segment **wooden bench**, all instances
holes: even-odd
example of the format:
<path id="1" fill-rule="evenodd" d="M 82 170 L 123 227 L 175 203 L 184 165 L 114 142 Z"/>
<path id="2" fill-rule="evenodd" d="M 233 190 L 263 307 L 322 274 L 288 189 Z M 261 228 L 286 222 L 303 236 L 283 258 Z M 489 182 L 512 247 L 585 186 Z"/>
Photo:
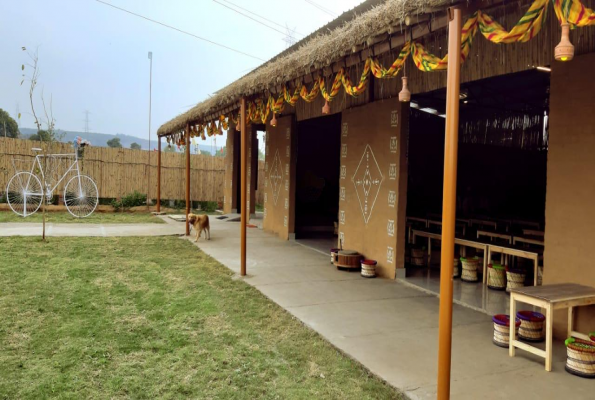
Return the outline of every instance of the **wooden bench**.
<path id="1" fill-rule="evenodd" d="M 528 259 L 533 261 L 534 267 L 534 285 L 537 286 L 538 270 L 538 263 L 539 257 L 543 252 L 540 250 L 536 250 L 525 248 L 521 248 L 511 245 L 503 245 L 493 244 L 489 243 L 488 250 L 487 259 L 491 261 L 491 254 L 495 252 L 496 253 L 500 253 L 504 255 L 508 255 Z"/>
<path id="2" fill-rule="evenodd" d="M 516 329 L 510 329 L 509 350 L 510 357 L 515 357 L 515 348 L 522 349 L 545 359 L 545 371 L 551 371 L 552 367 L 552 343 L 554 310 L 568 308 L 568 337 L 574 337 L 589 340 L 588 336 L 580 333 L 573 330 L 573 308 L 575 307 L 595 304 L 595 288 L 577 284 L 553 284 L 549 285 L 517 288 L 511 289 L 510 304 L 510 308 L 511 322 L 516 314 L 516 302 L 518 301 L 545 309 L 546 321 L 545 320 L 546 338 L 546 343 L 545 350 L 542 350 L 523 342 L 516 340 Z"/>
<path id="3" fill-rule="evenodd" d="M 461 246 L 463 250 L 462 256 L 464 256 L 464 250 L 466 247 L 470 247 L 478 249 L 484 251 L 483 266 L 484 284 L 485 282 L 485 277 L 487 273 L 487 257 L 489 244 L 487 243 L 461 238 L 455 237 L 455 245 Z M 441 234 L 433 232 L 422 230 L 417 230 L 413 229 L 412 232 L 412 240 L 413 244 L 415 244 L 417 236 L 424 237 L 428 239 L 428 255 L 429 261 L 431 258 L 431 239 L 441 240 Z"/>

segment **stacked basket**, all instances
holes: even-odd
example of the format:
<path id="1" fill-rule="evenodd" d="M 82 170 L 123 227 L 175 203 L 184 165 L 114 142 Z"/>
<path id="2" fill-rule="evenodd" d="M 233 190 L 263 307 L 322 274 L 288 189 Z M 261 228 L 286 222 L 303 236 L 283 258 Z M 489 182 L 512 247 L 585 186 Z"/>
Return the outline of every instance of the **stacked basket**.
<path id="1" fill-rule="evenodd" d="M 411 248 L 411 265 L 416 266 L 425 266 L 425 262 L 424 258 L 425 254 L 424 249 L 415 248 Z"/>
<path id="2" fill-rule="evenodd" d="M 330 248 L 331 260 L 331 264 L 335 264 L 337 260 L 337 256 L 340 249 L 336 248 L 332 248 L 331 250 Z"/>
<path id="3" fill-rule="evenodd" d="M 524 285 L 526 274 L 524 270 L 516 269 L 511 269 L 507 268 L 506 273 L 507 283 L 506 287 L 506 291 L 509 292 L 515 288 L 523 287 Z"/>
<path id="4" fill-rule="evenodd" d="M 491 289 L 500 290 L 504 290 L 506 287 L 506 268 L 498 264 L 489 264 L 488 267 L 488 287 Z"/>
<path id="5" fill-rule="evenodd" d="M 494 326 L 493 343 L 500 347 L 509 347 L 510 323 L 510 319 L 509 315 L 500 314 L 493 316 L 492 321 L 493 319 Z M 515 328 L 518 334 L 518 332 L 521 322 L 518 318 L 515 318 Z"/>
<path id="6" fill-rule="evenodd" d="M 454 258 L 453 267 L 453 277 L 458 277 L 460 272 L 459 271 L 459 260 L 458 258 Z"/>
<path id="7" fill-rule="evenodd" d="M 565 368 L 571 374 L 587 378 L 595 378 L 595 342 L 573 338 L 569 338 L 565 342 L 567 349 L 567 360 Z"/>
<path id="8" fill-rule="evenodd" d="M 461 257 L 462 269 L 461 280 L 468 282 L 478 282 L 478 276 L 477 272 L 479 264 L 479 258 L 477 257 L 471 258 L 467 258 Z"/>
<path id="9" fill-rule="evenodd" d="M 361 261 L 361 276 L 364 277 L 368 278 L 372 278 L 376 277 L 376 273 L 375 270 L 377 262 L 378 261 L 372 260 L 365 260 Z"/>
<path id="10" fill-rule="evenodd" d="M 523 340 L 528 341 L 538 342 L 544 340 L 545 336 L 543 327 L 544 329 L 545 316 L 541 313 L 530 311 L 519 311 L 516 315 L 519 320 L 520 318 L 521 324 L 519 331 L 519 338 Z"/>

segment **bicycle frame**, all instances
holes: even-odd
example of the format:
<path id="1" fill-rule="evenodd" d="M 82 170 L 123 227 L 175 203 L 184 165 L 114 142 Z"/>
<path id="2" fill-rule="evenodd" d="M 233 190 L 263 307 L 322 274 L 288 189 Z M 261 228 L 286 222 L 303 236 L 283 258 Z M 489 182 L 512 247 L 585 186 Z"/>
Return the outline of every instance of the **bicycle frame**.
<path id="1" fill-rule="evenodd" d="M 30 173 L 35 176 L 35 170 L 36 164 L 38 167 L 41 175 L 42 181 L 42 185 L 45 181 L 45 176 L 41 161 L 42 157 L 70 157 L 74 155 L 74 160 L 68 169 L 55 184 L 52 188 L 45 188 L 41 189 L 47 191 L 46 198 L 52 195 L 54 191 L 65 178 L 71 171 L 76 171 L 76 174 L 79 178 L 79 188 L 80 186 L 80 172 L 77 153 L 76 150 L 74 154 L 56 154 L 40 155 L 36 155 Z M 29 181 L 27 185 L 29 185 Z"/>

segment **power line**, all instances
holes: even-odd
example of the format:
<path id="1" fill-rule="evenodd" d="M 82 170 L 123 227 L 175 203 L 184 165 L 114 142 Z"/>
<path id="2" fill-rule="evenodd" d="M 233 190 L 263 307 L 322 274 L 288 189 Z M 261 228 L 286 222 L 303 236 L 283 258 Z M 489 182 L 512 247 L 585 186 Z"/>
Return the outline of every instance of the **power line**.
<path id="1" fill-rule="evenodd" d="M 273 24 L 283 29 L 287 28 L 285 26 L 263 16 L 259 14 L 255 13 L 232 2 L 227 0 L 221 0 L 235 7 L 255 16 Z M 294 33 L 296 33 L 301 36 L 305 36 L 305 35 L 294 30 Z"/>
<path id="2" fill-rule="evenodd" d="M 304 1 L 320 10 L 321 11 L 333 17 L 337 17 L 338 15 L 331 10 L 322 6 L 314 1 L 310 0 L 304 0 Z"/>
<path id="3" fill-rule="evenodd" d="M 239 14 L 268 28 L 284 35 L 285 35 L 285 32 L 283 32 L 277 29 L 258 20 L 249 16 L 249 15 L 243 13 L 231 7 L 216 0 L 212 0 L 216 3 L 233 11 Z"/>
<path id="4" fill-rule="evenodd" d="M 98 2 L 111 7 L 135 16 L 179 32 L 195 38 L 234 52 L 240 54 L 244 55 L 248 57 L 256 59 L 263 62 L 267 60 L 261 58 L 244 52 L 222 44 L 213 41 L 199 36 L 164 23 L 133 12 L 116 6 L 101 0 L 95 0 Z"/>

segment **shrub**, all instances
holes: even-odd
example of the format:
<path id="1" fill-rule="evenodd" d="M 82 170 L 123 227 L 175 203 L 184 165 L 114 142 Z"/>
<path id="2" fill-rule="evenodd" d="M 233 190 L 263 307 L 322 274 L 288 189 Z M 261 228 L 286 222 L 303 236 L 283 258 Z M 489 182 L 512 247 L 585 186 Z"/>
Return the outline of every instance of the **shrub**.
<path id="1" fill-rule="evenodd" d="M 112 200 L 111 204 L 117 211 L 121 209 L 129 209 L 133 207 L 146 205 L 147 196 L 137 191 L 131 193 L 122 197 L 120 201 L 116 200 L 117 199 Z"/>

